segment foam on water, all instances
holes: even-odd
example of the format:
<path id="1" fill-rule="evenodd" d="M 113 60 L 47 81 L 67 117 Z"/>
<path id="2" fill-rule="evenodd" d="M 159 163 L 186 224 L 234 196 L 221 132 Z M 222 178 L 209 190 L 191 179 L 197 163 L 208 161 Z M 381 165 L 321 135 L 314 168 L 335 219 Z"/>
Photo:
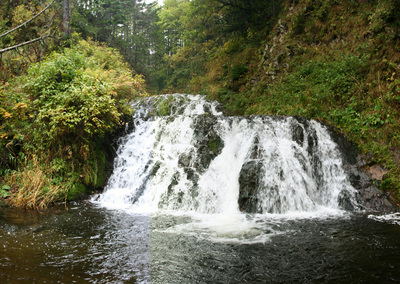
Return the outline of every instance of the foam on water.
<path id="1" fill-rule="evenodd" d="M 394 214 L 378 215 L 370 215 L 367 217 L 376 221 L 381 222 L 393 224 L 400 225 L 400 213 L 392 213 Z"/>

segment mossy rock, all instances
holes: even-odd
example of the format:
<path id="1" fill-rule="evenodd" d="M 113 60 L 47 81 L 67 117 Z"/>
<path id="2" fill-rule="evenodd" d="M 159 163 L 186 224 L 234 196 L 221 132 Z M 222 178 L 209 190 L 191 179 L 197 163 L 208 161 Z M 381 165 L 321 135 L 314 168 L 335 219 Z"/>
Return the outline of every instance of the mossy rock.
<path id="1" fill-rule="evenodd" d="M 74 183 L 76 184 L 73 184 L 68 192 L 67 196 L 67 200 L 70 201 L 76 200 L 82 197 L 86 192 L 86 188 L 83 184 L 79 183 Z"/>
<path id="2" fill-rule="evenodd" d="M 171 114 L 170 101 L 168 100 L 163 100 L 158 107 L 158 115 L 161 116 L 169 116 Z"/>
<path id="3" fill-rule="evenodd" d="M 208 146 L 210 150 L 211 151 L 212 151 L 215 156 L 219 154 L 221 150 L 221 145 L 222 141 L 220 137 L 218 136 L 217 135 L 215 139 L 210 139 L 208 142 Z"/>

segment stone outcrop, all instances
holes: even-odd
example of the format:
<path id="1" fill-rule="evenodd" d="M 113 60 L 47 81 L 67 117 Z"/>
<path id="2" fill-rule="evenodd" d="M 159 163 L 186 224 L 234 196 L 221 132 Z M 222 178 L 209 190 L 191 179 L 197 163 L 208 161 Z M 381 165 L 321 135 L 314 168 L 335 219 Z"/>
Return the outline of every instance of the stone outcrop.
<path id="1" fill-rule="evenodd" d="M 245 163 L 242 167 L 239 178 L 239 183 L 240 187 L 238 204 L 239 202 L 239 208 L 242 212 L 253 213 L 262 213 L 258 207 L 258 202 L 257 191 L 260 185 L 260 179 L 263 166 L 261 161 L 250 161 Z"/>
<path id="2" fill-rule="evenodd" d="M 398 207 L 394 199 L 389 192 L 385 192 L 379 188 L 380 181 L 384 178 L 385 170 L 377 165 L 368 165 L 368 158 L 358 153 L 356 147 L 351 143 L 336 129 L 332 127 L 329 127 L 331 137 L 338 145 L 341 151 L 344 168 L 348 174 L 351 185 L 359 192 L 357 197 L 360 204 L 362 204 L 362 209 L 367 211 L 390 212 L 397 211 Z"/>

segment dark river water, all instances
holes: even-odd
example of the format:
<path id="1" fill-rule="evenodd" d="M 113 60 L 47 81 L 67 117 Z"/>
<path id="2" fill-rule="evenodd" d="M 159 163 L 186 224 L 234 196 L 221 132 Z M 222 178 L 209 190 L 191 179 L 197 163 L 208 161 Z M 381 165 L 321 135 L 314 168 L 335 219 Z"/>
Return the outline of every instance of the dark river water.
<path id="1" fill-rule="evenodd" d="M 81 203 L 67 208 L 54 209 L 46 213 L 28 212 L 12 209 L 0 209 L 0 283 L 7 283 L 400 283 L 400 225 L 377 221 L 362 214 L 345 214 L 339 217 L 285 219 L 261 217 L 256 220 L 257 228 L 253 233 L 216 235 L 209 230 L 197 225 L 191 217 L 159 214 L 152 217 L 101 208 L 89 203 Z M 232 228 L 231 232 L 242 231 L 238 228 Z"/>

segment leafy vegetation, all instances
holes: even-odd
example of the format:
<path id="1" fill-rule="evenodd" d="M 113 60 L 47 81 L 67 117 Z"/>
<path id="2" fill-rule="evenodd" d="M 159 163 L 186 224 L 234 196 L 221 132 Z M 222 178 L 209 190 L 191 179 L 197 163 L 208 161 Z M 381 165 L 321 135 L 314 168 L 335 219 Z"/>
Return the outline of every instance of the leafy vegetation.
<path id="1" fill-rule="evenodd" d="M 113 49 L 97 45 L 93 42 L 80 40 L 62 52 L 54 52 L 41 62 L 31 65 L 26 76 L 18 78 L 7 85 L 2 89 L 1 128 L 1 164 L 5 177 L 2 189 L 14 187 L 10 201 L 19 206 L 42 208 L 51 202 L 77 198 L 88 190 L 103 186 L 107 176 L 107 169 L 113 154 L 111 146 L 113 134 L 122 128 L 131 115 L 128 101 L 139 95 L 145 95 L 144 80 L 139 75 L 133 76 L 119 54 Z"/>

